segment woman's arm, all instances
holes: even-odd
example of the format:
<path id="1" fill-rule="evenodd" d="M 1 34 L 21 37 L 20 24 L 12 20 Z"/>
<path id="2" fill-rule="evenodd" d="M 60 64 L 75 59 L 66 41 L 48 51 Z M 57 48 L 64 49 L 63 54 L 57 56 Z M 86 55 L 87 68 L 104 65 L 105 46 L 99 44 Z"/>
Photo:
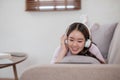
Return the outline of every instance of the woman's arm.
<path id="1" fill-rule="evenodd" d="M 58 57 L 60 50 L 60 46 L 58 46 L 55 50 L 50 63 L 53 64 L 55 63 L 57 57 Z"/>
<path id="2" fill-rule="evenodd" d="M 67 44 L 65 44 L 65 40 L 67 39 L 66 35 L 63 35 L 61 38 L 61 43 L 60 47 L 57 48 L 53 56 L 51 63 L 53 64 L 57 62 L 59 62 L 63 59 L 67 52 L 68 51 Z"/>

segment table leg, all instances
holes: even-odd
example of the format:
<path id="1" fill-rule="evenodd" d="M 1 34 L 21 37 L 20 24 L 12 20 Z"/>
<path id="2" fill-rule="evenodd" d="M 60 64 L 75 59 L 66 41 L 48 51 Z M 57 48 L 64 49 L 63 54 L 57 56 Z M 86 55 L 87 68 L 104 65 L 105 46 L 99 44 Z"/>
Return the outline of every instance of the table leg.
<path id="1" fill-rule="evenodd" d="M 13 67 L 14 74 L 15 80 L 18 80 L 17 69 L 16 68 L 16 64 L 14 64 Z"/>

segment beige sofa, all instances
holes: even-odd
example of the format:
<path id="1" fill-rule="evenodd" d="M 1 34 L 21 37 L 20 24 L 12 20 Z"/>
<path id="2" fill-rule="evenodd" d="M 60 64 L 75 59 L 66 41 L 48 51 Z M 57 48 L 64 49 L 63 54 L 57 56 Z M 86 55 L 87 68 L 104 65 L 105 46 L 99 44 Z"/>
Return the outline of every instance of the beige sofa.
<path id="1" fill-rule="evenodd" d="M 93 25 L 91 29 L 93 41 L 96 43 L 103 55 L 107 62 L 107 64 L 50 64 L 35 66 L 30 67 L 26 70 L 23 73 L 20 78 L 20 80 L 120 80 L 120 41 L 120 36 L 119 38 L 120 32 L 120 23 L 110 24 L 104 25 L 106 24 L 102 25 L 96 23 L 96 24 Z"/>

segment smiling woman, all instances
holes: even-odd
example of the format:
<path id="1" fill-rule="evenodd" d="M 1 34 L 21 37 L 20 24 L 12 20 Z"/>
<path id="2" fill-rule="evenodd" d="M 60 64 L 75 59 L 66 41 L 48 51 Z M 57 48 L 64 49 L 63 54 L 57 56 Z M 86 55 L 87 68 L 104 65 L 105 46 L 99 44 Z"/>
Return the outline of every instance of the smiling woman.
<path id="1" fill-rule="evenodd" d="M 80 6 L 81 0 L 26 0 L 26 11 L 51 11 L 66 10 L 79 10 L 80 8 Z"/>
<path id="2" fill-rule="evenodd" d="M 65 58 L 63 57 L 76 55 L 79 56 L 86 56 L 94 58 L 97 60 L 99 61 L 97 62 L 104 63 L 105 63 L 105 61 L 102 55 L 101 54 L 101 53 L 97 47 L 92 41 L 90 32 L 87 25 L 86 25 L 82 23 L 74 22 L 76 23 L 72 23 L 68 28 L 66 34 L 64 34 L 61 38 L 60 48 L 56 50 L 54 55 L 53 56 L 51 63 L 57 63 L 63 61 L 61 60 Z M 87 60 L 89 60 L 88 58 Z M 84 59 L 83 60 L 84 62 Z"/>

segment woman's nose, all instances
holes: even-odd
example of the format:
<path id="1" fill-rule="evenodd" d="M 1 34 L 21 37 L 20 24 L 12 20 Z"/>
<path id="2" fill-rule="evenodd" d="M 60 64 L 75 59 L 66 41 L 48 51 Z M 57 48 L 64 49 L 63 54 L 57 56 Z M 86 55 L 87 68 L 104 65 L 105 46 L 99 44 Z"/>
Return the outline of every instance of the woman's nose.
<path id="1" fill-rule="evenodd" d="M 75 40 L 73 43 L 73 46 L 77 46 L 77 42 Z"/>

